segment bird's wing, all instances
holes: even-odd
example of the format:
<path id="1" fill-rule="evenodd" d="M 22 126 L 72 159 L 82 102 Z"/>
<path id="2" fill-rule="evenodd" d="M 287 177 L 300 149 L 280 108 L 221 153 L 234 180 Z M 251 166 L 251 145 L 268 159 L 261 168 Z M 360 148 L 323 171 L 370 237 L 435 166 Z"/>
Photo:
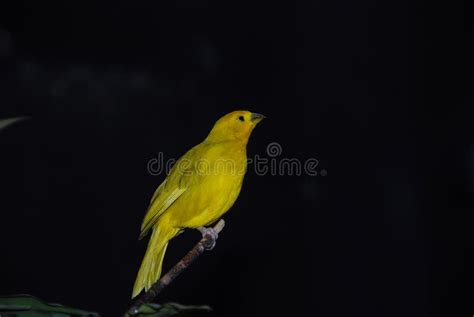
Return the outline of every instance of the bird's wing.
<path id="1" fill-rule="evenodd" d="M 162 214 L 188 189 L 192 178 L 195 158 L 196 148 L 193 148 L 184 155 L 176 162 L 167 178 L 163 182 L 156 190 L 151 200 L 146 214 L 141 227 L 141 231 L 139 239 L 142 239 L 149 231 L 157 221 Z"/>

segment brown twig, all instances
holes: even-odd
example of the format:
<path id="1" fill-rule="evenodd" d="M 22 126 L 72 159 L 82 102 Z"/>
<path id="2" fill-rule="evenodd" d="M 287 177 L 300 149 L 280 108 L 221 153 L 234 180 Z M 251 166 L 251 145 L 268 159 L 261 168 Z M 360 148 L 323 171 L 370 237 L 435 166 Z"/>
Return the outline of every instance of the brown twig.
<path id="1" fill-rule="evenodd" d="M 134 300 L 131 307 L 128 311 L 128 315 L 132 316 L 137 314 L 140 306 L 150 302 L 167 286 L 179 275 L 195 261 L 205 250 L 210 250 L 214 247 L 218 233 L 224 228 L 225 224 L 224 220 L 222 219 L 212 228 L 216 234 L 215 236 L 205 233 L 204 232 L 201 240 L 176 264 L 151 287 L 147 292 L 143 293 Z"/>

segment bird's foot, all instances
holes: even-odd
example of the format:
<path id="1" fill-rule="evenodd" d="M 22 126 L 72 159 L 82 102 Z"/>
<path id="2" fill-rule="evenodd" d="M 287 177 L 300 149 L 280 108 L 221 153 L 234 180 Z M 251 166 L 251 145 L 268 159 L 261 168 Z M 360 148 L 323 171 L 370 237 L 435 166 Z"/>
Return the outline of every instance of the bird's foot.
<path id="1" fill-rule="evenodd" d="M 210 227 L 200 227 L 196 229 L 201 232 L 202 236 L 202 237 L 206 239 L 204 245 L 205 249 L 207 250 L 211 250 L 215 247 L 217 238 L 218 238 L 218 234 L 214 228 Z"/>

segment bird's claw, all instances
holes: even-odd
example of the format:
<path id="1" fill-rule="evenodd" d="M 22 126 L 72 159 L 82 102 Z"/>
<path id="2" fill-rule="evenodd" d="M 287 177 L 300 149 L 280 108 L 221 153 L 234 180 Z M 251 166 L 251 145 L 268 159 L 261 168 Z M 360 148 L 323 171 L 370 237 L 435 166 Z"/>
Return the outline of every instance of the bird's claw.
<path id="1" fill-rule="evenodd" d="M 211 227 L 198 227 L 200 228 L 196 228 L 201 232 L 202 236 L 202 237 L 206 239 L 204 245 L 205 249 L 207 250 L 211 250 L 215 247 L 217 238 L 218 238 L 218 233 Z"/>

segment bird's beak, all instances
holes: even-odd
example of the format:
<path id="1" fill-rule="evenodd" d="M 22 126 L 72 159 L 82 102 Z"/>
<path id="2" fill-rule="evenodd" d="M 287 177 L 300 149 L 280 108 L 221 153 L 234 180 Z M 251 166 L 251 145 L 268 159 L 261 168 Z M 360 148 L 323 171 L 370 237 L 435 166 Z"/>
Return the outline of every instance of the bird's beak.
<path id="1" fill-rule="evenodd" d="M 257 123 L 266 118 L 264 115 L 257 113 L 252 113 L 251 116 L 251 121 Z"/>

